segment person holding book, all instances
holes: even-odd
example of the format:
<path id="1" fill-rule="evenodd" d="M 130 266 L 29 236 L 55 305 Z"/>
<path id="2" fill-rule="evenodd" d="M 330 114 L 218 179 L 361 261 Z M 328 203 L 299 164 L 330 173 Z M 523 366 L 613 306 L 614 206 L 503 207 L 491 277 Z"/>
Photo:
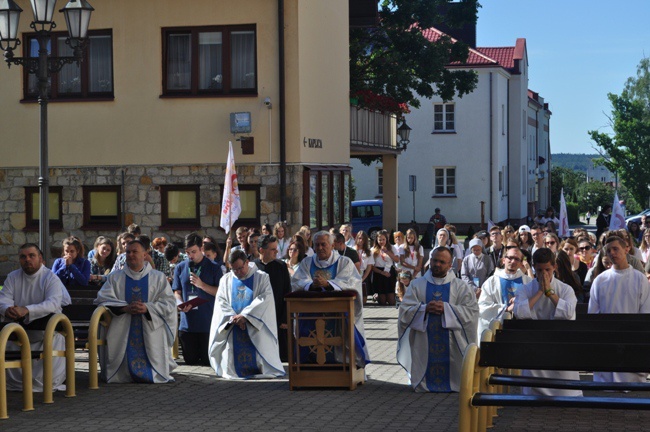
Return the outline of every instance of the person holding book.
<path id="1" fill-rule="evenodd" d="M 182 348 L 184 361 L 188 365 L 210 366 L 208 353 L 209 335 L 217 290 L 222 274 L 221 266 L 204 256 L 202 249 L 203 243 L 202 237 L 195 233 L 191 233 L 185 237 L 185 250 L 190 260 L 179 262 L 175 268 L 172 288 L 177 301 L 181 317 L 179 329 L 179 338 Z"/>

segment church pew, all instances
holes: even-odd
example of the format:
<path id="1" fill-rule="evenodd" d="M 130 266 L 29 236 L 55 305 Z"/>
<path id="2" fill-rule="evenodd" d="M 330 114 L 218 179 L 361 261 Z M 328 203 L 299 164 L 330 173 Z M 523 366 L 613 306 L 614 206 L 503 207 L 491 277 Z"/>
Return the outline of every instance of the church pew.
<path id="1" fill-rule="evenodd" d="M 78 349 L 85 349 L 88 339 L 88 330 L 92 316 L 97 307 L 90 302 L 86 304 L 80 303 L 75 303 L 73 298 L 73 304 L 64 307 L 63 312 L 69 319 L 74 330 L 75 340 L 75 347 Z"/>
<path id="2" fill-rule="evenodd" d="M 614 390 L 649 391 L 650 387 L 647 383 L 598 383 L 579 381 L 499 375 L 487 376 L 492 368 L 540 369 L 547 370 L 593 370 L 615 372 L 636 372 L 650 370 L 650 343 L 623 343 L 530 342 L 536 335 L 530 335 L 528 342 L 489 342 L 489 336 L 485 335 L 480 349 L 472 344 L 466 351 L 461 382 L 459 431 L 484 430 L 488 420 L 483 415 L 479 416 L 479 407 L 504 406 L 529 406 L 593 408 L 608 409 L 650 409 L 650 398 L 604 397 L 531 396 L 499 393 L 492 393 L 496 385 L 515 385 L 519 386 L 591 390 Z"/>
<path id="3" fill-rule="evenodd" d="M 642 319 L 635 319 L 631 317 L 627 319 L 618 320 L 614 318 L 607 318 L 588 320 L 504 320 L 502 327 L 504 331 L 509 330 L 544 331 L 622 331 L 628 331 L 632 332 L 645 331 L 650 331 L 650 321 Z"/>
<path id="4" fill-rule="evenodd" d="M 650 341 L 650 330 L 644 331 L 625 332 L 608 330 L 600 331 L 583 331 L 561 330 L 533 331 L 521 330 L 497 330 L 494 339 L 497 342 L 537 342 L 541 343 L 556 342 L 613 343 L 617 342 L 630 343 Z"/>

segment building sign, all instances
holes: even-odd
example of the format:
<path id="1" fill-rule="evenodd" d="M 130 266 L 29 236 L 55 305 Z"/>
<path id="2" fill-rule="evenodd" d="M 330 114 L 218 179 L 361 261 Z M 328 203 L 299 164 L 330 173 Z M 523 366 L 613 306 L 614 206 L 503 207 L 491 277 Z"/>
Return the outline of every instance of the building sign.
<path id="1" fill-rule="evenodd" d="M 304 147 L 315 148 L 323 148 L 323 143 L 321 139 L 311 138 L 306 138 L 306 136 L 303 140 L 303 145 Z"/>

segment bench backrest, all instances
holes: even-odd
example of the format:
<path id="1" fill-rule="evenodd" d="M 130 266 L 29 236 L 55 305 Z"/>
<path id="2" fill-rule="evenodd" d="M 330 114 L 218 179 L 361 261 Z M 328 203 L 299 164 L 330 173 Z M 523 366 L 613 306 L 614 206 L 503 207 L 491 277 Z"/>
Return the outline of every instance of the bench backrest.
<path id="1" fill-rule="evenodd" d="M 641 343 L 634 344 L 628 343 L 574 343 L 502 342 L 484 342 L 481 345 L 479 365 L 486 367 L 496 367 L 518 369 L 527 369 L 589 371 L 632 372 L 650 371 L 650 343 L 645 344 Z"/>
<path id="2" fill-rule="evenodd" d="M 574 321 L 566 320 L 504 320 L 502 329 L 507 330 L 554 331 L 632 331 L 650 331 L 650 321 L 644 320 L 627 320 L 604 319 L 600 320 L 578 320 Z"/>
<path id="3" fill-rule="evenodd" d="M 586 343 L 641 343 L 650 342 L 650 331 L 636 331 L 632 332 L 610 331 L 583 331 L 551 330 L 540 331 L 534 330 L 510 330 L 497 330 L 495 336 L 495 342 L 516 342 L 549 343 L 558 342 L 565 343 L 569 342 Z"/>

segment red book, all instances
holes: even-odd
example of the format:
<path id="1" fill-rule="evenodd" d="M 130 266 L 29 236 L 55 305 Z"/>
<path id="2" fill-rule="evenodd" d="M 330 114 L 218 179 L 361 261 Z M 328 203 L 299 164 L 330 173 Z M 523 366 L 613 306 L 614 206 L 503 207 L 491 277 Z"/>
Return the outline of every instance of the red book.
<path id="1" fill-rule="evenodd" d="M 208 302 L 208 300 L 200 297 L 196 297 L 193 299 L 177 305 L 178 309 L 182 309 L 191 304 L 192 308 L 199 306 Z"/>

